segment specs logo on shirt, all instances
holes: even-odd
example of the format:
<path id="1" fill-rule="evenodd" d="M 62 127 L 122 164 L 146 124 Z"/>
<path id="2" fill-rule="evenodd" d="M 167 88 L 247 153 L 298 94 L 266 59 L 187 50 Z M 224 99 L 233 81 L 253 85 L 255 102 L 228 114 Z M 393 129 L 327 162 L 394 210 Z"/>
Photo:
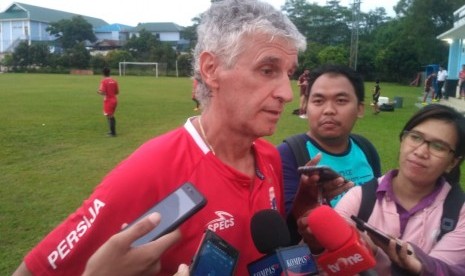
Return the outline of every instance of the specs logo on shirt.
<path id="1" fill-rule="evenodd" d="M 230 214 L 224 211 L 215 211 L 215 214 L 219 217 L 207 223 L 207 228 L 212 231 L 215 232 L 230 228 L 234 226 L 235 225 L 234 221 L 234 217 Z"/>

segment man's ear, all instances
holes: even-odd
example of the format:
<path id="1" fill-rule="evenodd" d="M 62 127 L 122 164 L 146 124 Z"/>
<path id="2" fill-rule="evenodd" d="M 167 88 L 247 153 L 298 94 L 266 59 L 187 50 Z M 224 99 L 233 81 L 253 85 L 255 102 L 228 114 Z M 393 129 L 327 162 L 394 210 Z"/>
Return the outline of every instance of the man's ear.
<path id="1" fill-rule="evenodd" d="M 217 79 L 217 71 L 219 64 L 218 58 L 213 54 L 209 52 L 204 52 L 200 54 L 200 72 L 202 76 L 202 79 L 204 82 L 210 89 L 212 91 L 216 90 L 219 87 Z"/>

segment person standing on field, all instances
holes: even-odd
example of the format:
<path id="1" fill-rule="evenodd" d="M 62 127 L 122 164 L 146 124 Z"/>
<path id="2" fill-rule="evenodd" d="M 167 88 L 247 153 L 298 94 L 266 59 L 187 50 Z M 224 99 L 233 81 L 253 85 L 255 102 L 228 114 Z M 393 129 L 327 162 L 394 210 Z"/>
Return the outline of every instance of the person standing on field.
<path id="1" fill-rule="evenodd" d="M 465 101 L 465 64 L 462 65 L 462 69 L 459 73 L 459 82 L 458 82 L 460 94 L 459 95 L 459 99 L 464 99 Z"/>
<path id="2" fill-rule="evenodd" d="M 114 137 L 116 136 L 116 121 L 114 115 L 117 105 L 117 96 L 119 93 L 119 89 L 118 82 L 114 79 L 110 77 L 110 69 L 106 67 L 103 70 L 103 74 L 104 78 L 100 82 L 99 90 L 96 92 L 104 97 L 103 106 L 103 113 L 107 118 L 110 130 L 108 134 L 109 136 Z"/>
<path id="3" fill-rule="evenodd" d="M 426 78 L 425 82 L 424 91 L 425 93 L 423 98 L 422 105 L 427 105 L 427 99 L 431 92 L 431 94 L 432 102 L 434 99 L 435 91 L 434 84 L 436 80 L 436 74 L 437 73 L 433 72 Z"/>
<path id="4" fill-rule="evenodd" d="M 372 100 L 373 98 L 373 108 L 375 116 L 376 114 L 380 113 L 380 108 L 378 103 L 379 101 L 380 93 L 381 89 L 379 83 L 379 79 L 376 79 L 376 81 L 375 85 L 373 89 Z"/>
<path id="5" fill-rule="evenodd" d="M 444 90 L 443 92 L 444 85 L 447 79 L 448 75 L 447 69 L 446 71 L 444 68 L 445 67 L 440 66 L 439 69 L 437 76 L 437 81 L 438 89 L 435 94 L 435 99 L 438 103 L 440 101 L 443 95 L 444 95 L 444 98 L 447 99 L 447 95 Z"/>
<path id="6" fill-rule="evenodd" d="M 310 71 L 309 69 L 305 69 L 303 74 L 300 75 L 298 79 L 298 85 L 300 89 L 300 93 L 299 112 L 299 116 L 302 118 L 306 118 L 306 104 L 308 96 L 306 93 L 308 84 L 308 79 Z"/>

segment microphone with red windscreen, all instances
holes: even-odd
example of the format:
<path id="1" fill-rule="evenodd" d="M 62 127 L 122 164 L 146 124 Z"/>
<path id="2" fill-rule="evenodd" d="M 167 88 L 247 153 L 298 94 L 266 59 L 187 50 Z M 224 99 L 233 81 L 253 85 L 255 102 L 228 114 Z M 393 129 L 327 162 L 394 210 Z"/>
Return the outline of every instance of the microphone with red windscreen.
<path id="1" fill-rule="evenodd" d="M 360 238 L 358 231 L 347 223 L 338 213 L 328 206 L 324 205 L 316 208 L 307 216 L 308 226 L 315 237 L 326 250 L 317 258 L 317 262 L 321 268 L 329 275 L 354 275 L 374 267 L 376 262 L 370 250 Z"/>

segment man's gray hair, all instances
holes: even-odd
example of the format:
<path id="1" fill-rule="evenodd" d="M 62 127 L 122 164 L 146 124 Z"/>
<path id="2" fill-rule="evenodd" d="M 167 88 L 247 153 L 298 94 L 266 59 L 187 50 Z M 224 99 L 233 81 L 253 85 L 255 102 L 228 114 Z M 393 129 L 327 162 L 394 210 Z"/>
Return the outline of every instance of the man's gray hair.
<path id="1" fill-rule="evenodd" d="M 306 41 L 304 36 L 299 32 L 294 24 L 282 12 L 277 10 L 270 4 L 256 0 L 225 0 L 213 2 L 208 10 L 202 14 L 200 23 L 197 28 L 198 41 L 193 53 L 193 77 L 198 80 L 198 85 L 196 91 L 196 98 L 200 101 L 202 106 L 207 107 L 210 100 L 211 94 L 210 89 L 204 84 L 201 78 L 199 59 L 202 52 L 207 51 L 212 53 L 219 57 L 224 67 L 231 68 L 235 63 L 246 43 L 245 38 L 249 35 L 263 34 L 270 37 L 270 41 L 276 38 L 282 38 L 294 45 L 297 50 L 304 51 L 306 47 Z"/>

